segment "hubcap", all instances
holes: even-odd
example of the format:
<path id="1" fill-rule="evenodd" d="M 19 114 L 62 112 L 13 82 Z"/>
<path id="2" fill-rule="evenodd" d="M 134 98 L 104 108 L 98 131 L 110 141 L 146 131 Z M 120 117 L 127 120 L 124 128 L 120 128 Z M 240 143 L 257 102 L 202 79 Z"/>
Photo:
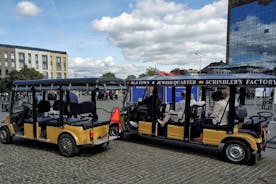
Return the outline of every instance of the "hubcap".
<path id="1" fill-rule="evenodd" d="M 70 139 L 68 138 L 63 138 L 62 141 L 62 146 L 63 150 L 64 150 L 68 153 L 70 153 L 72 150 L 72 143 Z"/>
<path id="2" fill-rule="evenodd" d="M 226 150 L 227 157 L 232 161 L 235 162 L 239 162 L 243 160 L 245 156 L 245 151 L 243 147 L 241 145 L 237 144 L 232 144 L 228 146 Z"/>
<path id="3" fill-rule="evenodd" d="M 112 128 L 110 131 L 110 135 L 112 136 L 116 136 L 117 135 L 117 131 L 116 128 Z"/>

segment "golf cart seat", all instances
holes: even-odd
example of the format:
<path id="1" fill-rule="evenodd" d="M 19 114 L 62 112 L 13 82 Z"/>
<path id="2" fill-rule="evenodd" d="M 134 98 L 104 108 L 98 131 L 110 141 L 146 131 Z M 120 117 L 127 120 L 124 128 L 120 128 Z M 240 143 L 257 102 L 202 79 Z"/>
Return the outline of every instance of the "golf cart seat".
<path id="1" fill-rule="evenodd" d="M 81 127 L 85 130 L 87 129 L 96 127 L 104 125 L 108 125 L 110 122 L 111 121 L 107 121 L 93 120 L 83 120 L 79 121 L 71 122 L 71 124 L 69 125 L 74 126 L 83 126 Z"/>
<path id="2" fill-rule="evenodd" d="M 69 116 L 67 120 L 68 124 L 76 124 L 88 121 L 92 118 L 94 119 L 92 120 L 97 120 L 98 118 L 97 114 L 96 113 L 96 106 L 94 102 L 90 101 L 85 101 L 87 102 L 77 103 L 70 103 L 69 106 Z M 82 117 L 80 116 L 84 114 L 88 114 L 85 119 Z M 85 122 L 84 124 L 86 124 Z"/>

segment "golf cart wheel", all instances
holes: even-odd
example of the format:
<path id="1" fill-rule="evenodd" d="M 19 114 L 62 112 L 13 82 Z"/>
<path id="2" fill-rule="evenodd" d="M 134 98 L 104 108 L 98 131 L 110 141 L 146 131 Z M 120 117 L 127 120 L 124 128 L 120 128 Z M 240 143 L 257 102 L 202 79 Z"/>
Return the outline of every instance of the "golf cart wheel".
<path id="1" fill-rule="evenodd" d="M 58 145 L 61 155 L 65 156 L 66 157 L 70 157 L 76 155 L 79 151 L 79 149 L 76 144 L 74 139 L 71 135 L 67 134 L 62 134 L 59 139 L 58 141 Z"/>
<path id="2" fill-rule="evenodd" d="M 118 126 L 116 125 L 111 125 L 109 129 L 109 135 L 112 136 L 118 136 L 119 132 Z"/>
<path id="3" fill-rule="evenodd" d="M 239 140 L 231 140 L 227 142 L 226 143 L 223 149 L 223 151 L 224 157 L 227 158 L 225 159 L 232 163 L 240 164 L 244 163 L 245 164 L 249 163 L 251 156 L 251 151 L 249 146 L 245 143 Z"/>
<path id="4" fill-rule="evenodd" d="M 0 129 L 0 139 L 1 143 L 6 144 L 12 143 L 11 142 L 13 138 L 10 134 L 8 127 L 4 126 L 3 125 Z"/>

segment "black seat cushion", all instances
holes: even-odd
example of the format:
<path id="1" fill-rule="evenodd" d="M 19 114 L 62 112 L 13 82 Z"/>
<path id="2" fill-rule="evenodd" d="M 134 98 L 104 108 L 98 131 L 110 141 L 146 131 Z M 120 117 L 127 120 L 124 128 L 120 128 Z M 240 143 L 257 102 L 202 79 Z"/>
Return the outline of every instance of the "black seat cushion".
<path id="1" fill-rule="evenodd" d="M 39 124 L 43 124 L 53 119 L 50 117 L 37 117 L 37 121 Z"/>
<path id="2" fill-rule="evenodd" d="M 54 120 L 47 121 L 46 124 L 48 126 L 53 126 L 58 127 L 59 125 L 59 120 L 58 119 L 54 119 Z"/>
<path id="3" fill-rule="evenodd" d="M 96 127 L 109 124 L 111 122 L 109 121 L 90 120 L 84 120 L 82 121 L 73 122 L 69 125 L 76 126 L 82 126 L 84 130 L 94 127 Z"/>
<path id="4" fill-rule="evenodd" d="M 53 117 L 47 116 L 49 117 L 37 117 L 37 122 L 38 122 L 40 126 L 46 125 L 47 126 L 58 126 L 59 120 L 59 118 Z M 25 119 L 24 122 L 24 123 L 33 124 L 33 118 L 27 118 L 29 119 Z"/>

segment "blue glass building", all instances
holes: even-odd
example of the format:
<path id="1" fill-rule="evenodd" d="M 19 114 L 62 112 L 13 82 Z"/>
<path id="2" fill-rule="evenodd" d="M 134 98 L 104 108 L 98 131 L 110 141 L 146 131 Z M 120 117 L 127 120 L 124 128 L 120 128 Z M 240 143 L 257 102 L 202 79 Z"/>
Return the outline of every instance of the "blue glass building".
<path id="1" fill-rule="evenodd" d="M 227 50 L 226 63 L 232 65 L 247 65 L 261 67 L 272 70 L 276 65 L 276 0 L 229 0 L 228 19 Z"/>

